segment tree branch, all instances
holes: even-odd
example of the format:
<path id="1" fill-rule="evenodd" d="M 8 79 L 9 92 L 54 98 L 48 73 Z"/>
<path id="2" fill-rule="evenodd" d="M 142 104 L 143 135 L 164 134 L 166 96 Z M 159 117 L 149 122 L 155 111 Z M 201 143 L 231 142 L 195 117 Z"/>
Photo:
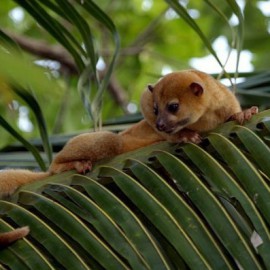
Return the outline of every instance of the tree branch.
<path id="1" fill-rule="evenodd" d="M 51 45 L 43 41 L 40 41 L 35 39 L 20 35 L 4 30 L 1 30 L 6 34 L 12 38 L 22 49 L 33 55 L 38 56 L 43 58 L 57 61 L 61 64 L 61 68 L 60 72 L 68 74 L 74 74 L 79 75 L 75 62 L 67 50 L 61 46 L 57 45 Z M 128 113 L 126 108 L 127 108 L 128 101 L 126 93 L 122 88 L 116 78 L 112 77 L 108 85 L 108 89 L 116 103 L 120 106 L 125 113 Z M 102 78 L 102 71 L 100 75 Z"/>
<path id="2" fill-rule="evenodd" d="M 57 61 L 61 64 L 62 68 L 70 74 L 78 74 L 78 70 L 76 66 L 74 61 L 70 55 L 62 46 L 56 45 L 49 45 L 48 43 L 24 36 L 23 36 L 3 30 L 6 34 L 12 38 L 22 49 L 34 55 L 47 59 L 49 59 Z"/>

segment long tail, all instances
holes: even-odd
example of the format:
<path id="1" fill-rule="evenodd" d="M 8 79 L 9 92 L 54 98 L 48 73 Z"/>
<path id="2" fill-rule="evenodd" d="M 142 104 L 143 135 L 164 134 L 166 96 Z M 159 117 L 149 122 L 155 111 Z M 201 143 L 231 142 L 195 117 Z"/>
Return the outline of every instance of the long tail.
<path id="1" fill-rule="evenodd" d="M 14 242 L 26 236 L 29 232 L 30 231 L 28 226 L 27 226 L 20 228 L 16 229 L 13 231 L 8 232 L 4 233 L 0 233 L 0 248 L 1 248 L 5 247 Z"/>
<path id="2" fill-rule="evenodd" d="M 37 180 L 43 179 L 51 175 L 51 173 L 49 172 L 34 172 L 26 170 L 2 170 L 4 171 L 0 171 L 0 198 L 11 195 L 12 194 L 16 191 L 16 189 L 25 184 L 30 183 Z"/>

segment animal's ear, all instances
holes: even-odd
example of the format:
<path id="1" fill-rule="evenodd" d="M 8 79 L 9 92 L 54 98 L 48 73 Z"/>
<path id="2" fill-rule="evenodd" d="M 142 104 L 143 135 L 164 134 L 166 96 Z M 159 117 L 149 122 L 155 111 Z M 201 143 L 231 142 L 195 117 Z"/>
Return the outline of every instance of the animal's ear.
<path id="1" fill-rule="evenodd" d="M 190 87 L 192 91 L 195 96 L 201 96 L 203 94 L 204 90 L 202 85 L 198 83 L 194 82 L 190 84 Z"/>
<path id="2" fill-rule="evenodd" d="M 154 87 L 153 86 L 149 84 L 148 86 L 147 86 L 149 91 L 152 92 L 153 92 Z"/>

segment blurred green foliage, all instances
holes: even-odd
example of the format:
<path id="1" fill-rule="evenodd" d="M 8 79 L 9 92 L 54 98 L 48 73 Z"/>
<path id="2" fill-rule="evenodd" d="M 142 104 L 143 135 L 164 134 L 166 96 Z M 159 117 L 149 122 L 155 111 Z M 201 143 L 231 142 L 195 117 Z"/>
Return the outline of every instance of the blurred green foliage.
<path id="1" fill-rule="evenodd" d="M 107 91 L 104 96 L 102 116 L 104 120 L 127 114 L 126 105 L 130 102 L 139 108 L 140 95 L 148 83 L 155 82 L 165 68 L 169 70 L 177 70 L 190 68 L 190 59 L 203 57 L 209 54 L 205 46 L 194 30 L 171 9 L 165 1 L 142 0 L 120 1 L 99 0 L 94 2 L 113 20 L 121 38 L 121 50 L 113 73 L 114 87 L 121 92 L 124 97 L 121 106 L 112 96 L 111 92 Z M 54 79 L 55 88 L 47 88 L 44 92 L 44 85 L 41 81 L 42 89 L 31 89 L 34 95 L 43 111 L 49 130 L 49 134 L 66 133 L 82 130 L 86 130 L 93 126 L 92 122 L 82 105 L 81 99 L 77 91 L 78 75 L 59 69 L 54 70 L 53 66 L 47 67 L 46 76 Z M 269 17 L 258 7 L 258 3 L 270 1 L 239 1 L 239 5 L 245 3 L 244 13 L 245 21 L 245 32 L 243 48 L 253 54 L 252 63 L 256 72 L 268 70 L 269 58 L 268 48 L 270 44 L 269 31 Z M 1 3 L 0 16 L 0 25 L 2 30 L 20 37 L 31 38 L 38 42 L 43 41 L 48 47 L 58 45 L 57 41 L 26 12 L 12 0 L 7 0 Z M 206 1 L 185 0 L 179 2 L 184 5 L 211 43 L 220 36 L 225 36 L 230 43 L 232 39 L 230 28 L 214 10 L 210 8 Z M 112 57 L 114 46 L 107 29 L 99 22 L 95 20 L 82 8 L 76 9 L 88 23 L 93 31 L 94 43 L 98 52 L 106 63 L 108 58 Z M 10 101 L 17 100 L 21 106 L 25 104 L 15 93 L 9 94 L 9 105 L 6 99 L 1 99 L 0 106 L 1 114 L 14 127 L 18 127 L 19 107 L 10 106 Z M 49 14 L 61 22 L 77 41 L 80 42 L 80 36 L 77 28 L 47 8 Z M 210 1 L 219 8 L 229 20 L 232 16 L 232 10 L 227 1 L 220 1 L 214 0 Z M 42 64 L 52 64 L 52 62 L 28 52 L 24 57 L 29 61 L 44 60 Z M 6 145 L 10 140 L 8 134 L 1 129 L 1 140 L 0 145 Z M 38 136 L 37 128 L 30 132 L 24 132 L 16 128 L 27 138 Z M 25 71 L 14 68 L 14 76 L 21 76 Z M 29 111 L 28 118 L 36 126 L 33 112 Z M 0 95 L 4 95 L 3 88 L 0 88 Z"/>

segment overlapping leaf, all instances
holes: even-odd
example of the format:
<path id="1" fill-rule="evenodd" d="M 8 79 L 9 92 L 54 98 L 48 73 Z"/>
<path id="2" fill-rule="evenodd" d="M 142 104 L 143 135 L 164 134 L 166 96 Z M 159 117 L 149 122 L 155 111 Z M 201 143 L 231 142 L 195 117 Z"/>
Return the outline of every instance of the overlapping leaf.
<path id="1" fill-rule="evenodd" d="M 268 156 L 269 148 L 266 144 L 269 130 L 257 127 L 269 125 L 270 111 L 263 111 L 243 127 L 229 123 L 220 128 L 218 133 L 211 133 L 201 145 L 186 144 L 173 146 L 165 143 L 143 149 L 121 156 L 104 164 L 99 163 L 91 174 L 84 176 L 68 174 L 52 178 L 26 186 L 12 198 L 13 202 L 1 201 L 1 228 L 5 231 L 17 226 L 30 225 L 31 233 L 26 240 L 21 240 L 0 252 L 0 263 L 12 269 L 33 269 L 34 265 L 40 261 L 47 268 L 61 269 L 66 266 L 84 269 L 92 268 L 97 269 L 173 269 L 184 268 L 199 269 L 234 269 L 238 268 L 251 269 L 268 268 L 270 263 L 269 250 L 270 246 L 269 223 L 269 187 Z M 61 253 L 54 249 L 61 246 Z M 26 259 L 14 261 L 17 257 Z"/>

